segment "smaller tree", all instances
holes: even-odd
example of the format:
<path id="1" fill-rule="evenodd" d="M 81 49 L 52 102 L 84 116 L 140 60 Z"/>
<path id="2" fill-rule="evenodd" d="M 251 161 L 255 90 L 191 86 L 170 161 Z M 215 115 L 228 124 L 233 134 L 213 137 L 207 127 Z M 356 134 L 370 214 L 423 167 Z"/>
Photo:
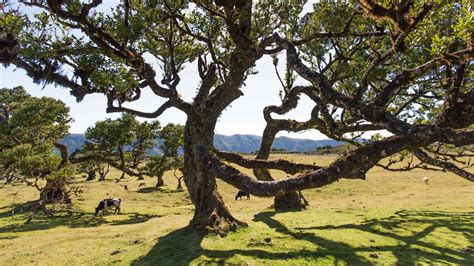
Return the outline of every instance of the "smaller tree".
<path id="1" fill-rule="evenodd" d="M 122 180 L 125 176 L 125 172 L 124 170 L 127 166 L 127 147 L 131 144 L 135 137 L 134 133 L 134 129 L 138 126 L 139 122 L 136 119 L 134 115 L 127 114 L 123 114 L 121 118 L 117 119 L 113 125 L 112 130 L 112 134 L 114 142 L 115 140 L 116 149 L 118 152 L 118 156 L 122 170 L 122 174 L 120 178 Z"/>
<path id="2" fill-rule="evenodd" d="M 151 157 L 149 162 L 147 163 L 146 168 L 150 174 L 157 177 L 157 182 L 156 187 L 160 187 L 164 185 L 163 175 L 167 171 L 175 169 L 180 169 L 183 165 L 183 159 L 179 152 L 180 147 L 182 147 L 184 143 L 184 130 L 183 126 L 176 124 L 168 124 L 159 132 L 158 136 L 163 142 L 160 146 L 160 150 L 164 153 L 160 156 L 155 156 Z M 181 186 L 181 177 L 174 176 L 178 179 L 178 190 Z"/>
<path id="3" fill-rule="evenodd" d="M 159 121 L 147 122 L 140 122 L 132 115 L 125 114 L 120 118 L 115 120 L 109 119 L 99 121 L 92 127 L 88 128 L 85 134 L 86 138 L 86 142 L 81 154 L 96 161 L 98 164 L 96 170 L 100 173 L 99 181 L 104 180 L 109 170 L 111 161 L 118 163 L 114 166 L 122 171 L 121 180 L 127 172 L 143 178 L 139 168 L 140 165 L 146 157 L 147 151 L 155 145 L 154 140 L 158 135 L 158 131 L 160 127 Z M 137 172 L 132 172 L 131 168 L 139 171 Z"/>
<path id="4" fill-rule="evenodd" d="M 100 160 L 96 159 L 91 159 L 80 164 L 79 168 L 79 172 L 87 174 L 87 178 L 86 181 L 91 181 L 95 179 L 96 177 L 96 173 L 99 173 L 99 181 L 101 181 L 105 180 L 105 178 L 109 171 L 110 165 L 107 163 L 103 164 Z"/>
<path id="5" fill-rule="evenodd" d="M 129 115 L 125 115 L 120 119 L 115 120 L 109 119 L 97 122 L 94 126 L 87 129 L 85 134 L 86 140 L 84 148 L 81 152 L 86 155 L 89 154 L 95 155 L 96 161 L 99 165 L 97 169 L 101 174 L 99 181 L 104 180 L 108 171 L 104 170 L 104 166 L 100 165 L 100 158 L 108 158 L 115 161 L 119 161 L 121 168 L 125 168 L 126 160 L 125 151 L 126 145 L 130 143 L 133 137 L 131 131 L 132 125 L 136 124 L 136 120 Z M 124 177 L 125 173 L 122 169 L 122 176 L 120 178 Z"/>
<path id="6" fill-rule="evenodd" d="M 133 129 L 133 140 L 131 144 L 130 159 L 132 168 L 138 169 L 140 164 L 144 161 L 147 155 L 147 151 L 155 146 L 156 146 L 155 140 L 158 136 L 158 133 L 161 127 L 159 121 L 154 121 L 150 122 L 144 121 L 146 122 L 137 123 Z M 140 175 L 139 180 L 144 178 Z"/>

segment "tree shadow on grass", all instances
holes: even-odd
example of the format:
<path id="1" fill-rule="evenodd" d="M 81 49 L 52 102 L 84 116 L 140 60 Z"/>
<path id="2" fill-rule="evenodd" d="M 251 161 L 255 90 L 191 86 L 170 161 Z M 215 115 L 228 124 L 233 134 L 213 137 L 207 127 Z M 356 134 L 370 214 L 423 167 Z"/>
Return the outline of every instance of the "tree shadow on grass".
<path id="1" fill-rule="evenodd" d="M 34 200 L 31 200 L 33 201 L 29 201 L 21 203 L 15 204 L 14 209 L 12 209 L 11 205 L 5 206 L 0 208 L 0 210 L 3 210 L 3 212 L 0 212 L 0 219 L 10 217 L 12 217 L 12 214 L 15 215 L 19 213 L 21 213 L 27 210 L 31 209 L 32 205 L 38 201 Z"/>
<path id="2" fill-rule="evenodd" d="M 265 222 L 269 227 L 274 228 L 278 231 L 289 235 L 298 240 L 302 240 L 311 242 L 323 247 L 327 247 L 329 250 L 320 250 L 314 251 L 306 249 L 283 252 L 274 252 L 259 248 L 260 244 L 246 249 L 220 250 L 205 249 L 200 245 L 205 235 L 194 231 L 188 227 L 176 230 L 158 239 L 158 243 L 150 250 L 148 254 L 133 262 L 136 264 L 181 265 L 188 264 L 201 256 L 206 256 L 205 261 L 200 261 L 200 263 L 207 264 L 229 264 L 226 260 L 236 255 L 240 255 L 269 261 L 274 260 L 285 260 L 295 258 L 315 259 L 326 257 L 332 252 L 328 251 L 333 248 L 350 250 L 351 246 L 317 237 L 312 234 L 297 234 L 293 233 L 278 221 L 271 218 L 278 212 L 264 212 L 256 216 L 257 220 Z M 370 263 L 362 257 L 357 256 L 354 252 L 350 254 L 345 254 L 343 261 L 348 261 L 362 265 L 370 265 Z"/>
<path id="3" fill-rule="evenodd" d="M 27 232 L 41 230 L 46 230 L 61 226 L 72 228 L 80 228 L 95 227 L 103 225 L 109 225 L 113 226 L 120 225 L 136 224 L 145 222 L 153 218 L 163 217 L 160 215 L 156 215 L 136 213 L 123 213 L 116 219 L 109 221 L 106 217 L 108 216 L 96 216 L 92 213 L 80 213 L 78 214 L 68 215 L 51 218 L 42 216 L 34 219 L 29 223 L 14 224 L 0 228 L 0 233 Z M 125 214 L 127 218 L 121 219 Z M 22 219 L 18 220 L 22 222 Z"/>
<path id="4" fill-rule="evenodd" d="M 139 193 L 151 193 L 155 192 L 168 193 L 177 193 L 184 192 L 184 190 L 180 189 L 175 189 L 156 187 L 147 187 L 145 188 L 141 188 L 136 191 Z"/>
<path id="5" fill-rule="evenodd" d="M 201 232 L 197 232 L 188 226 L 171 232 L 168 234 L 157 239 L 158 243 L 152 248 L 146 256 L 140 258 L 131 264 L 148 265 L 187 265 L 206 251 L 201 247 L 201 243 L 205 235 Z"/>
<path id="6" fill-rule="evenodd" d="M 401 211 L 390 217 L 370 220 L 359 224 L 353 223 L 338 226 L 328 225 L 315 227 L 290 229 L 274 218 L 277 212 L 270 211 L 260 213 L 255 217 L 255 221 L 261 221 L 277 231 L 297 241 L 303 241 L 318 246 L 316 250 L 301 249 L 282 252 L 270 251 L 256 247 L 248 247 L 248 249 L 216 250 L 206 249 L 200 245 L 205 236 L 194 231 L 188 227 L 179 229 L 159 238 L 155 246 L 143 257 L 136 260 L 134 264 L 180 265 L 188 264 L 201 256 L 205 256 L 203 263 L 226 264 L 228 259 L 236 255 L 240 255 L 268 261 L 274 260 L 303 259 L 311 261 L 320 258 L 333 258 L 333 263 L 344 263 L 360 265 L 372 264 L 377 261 L 377 257 L 368 260 L 362 253 L 376 254 L 382 252 L 391 252 L 396 259 L 398 264 L 413 264 L 421 259 L 434 263 L 450 263 L 468 265 L 472 264 L 474 260 L 472 249 L 464 250 L 456 250 L 451 247 L 438 246 L 423 239 L 438 228 L 445 227 L 454 232 L 462 233 L 470 242 L 474 249 L 474 213 L 438 212 L 414 211 Z M 318 236 L 320 230 L 345 230 L 343 229 L 358 230 L 363 237 L 368 233 L 381 237 L 390 238 L 397 241 L 399 245 L 389 245 L 373 243 L 369 246 L 356 246 Z M 422 225 L 401 233 L 400 229 L 414 223 Z"/>
<path id="7" fill-rule="evenodd" d="M 384 237 L 390 238 L 404 244 L 393 246 L 360 247 L 353 249 L 356 252 L 391 252 L 396 258 L 398 263 L 406 264 L 423 259 L 435 264 L 440 263 L 442 264 L 449 263 L 465 265 L 470 265 L 474 263 L 474 212 L 468 212 L 423 211 L 409 211 L 403 210 L 395 213 L 395 215 L 381 219 L 374 219 L 366 221 L 360 224 L 355 224 L 351 223 L 337 226 L 330 225 L 304 228 L 295 228 L 296 230 L 311 231 L 326 230 L 353 229 Z M 451 246 L 440 246 L 429 242 L 424 238 L 439 228 L 447 228 L 448 230 L 462 234 L 470 243 L 471 247 L 464 250 L 458 250 Z M 424 226 L 423 230 L 415 225 Z"/>
<path id="8" fill-rule="evenodd" d="M 11 240 L 17 238 L 17 236 L 0 236 L 0 240 Z"/>

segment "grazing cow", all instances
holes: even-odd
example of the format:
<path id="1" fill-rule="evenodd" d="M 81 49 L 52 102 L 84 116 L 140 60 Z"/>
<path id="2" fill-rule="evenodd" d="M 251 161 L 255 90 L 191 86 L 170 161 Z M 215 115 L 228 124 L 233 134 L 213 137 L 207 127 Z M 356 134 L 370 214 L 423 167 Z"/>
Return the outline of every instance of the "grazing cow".
<path id="1" fill-rule="evenodd" d="M 423 181 L 427 186 L 429 183 L 429 178 L 427 177 L 423 177 Z"/>
<path id="2" fill-rule="evenodd" d="M 139 185 L 139 189 L 141 187 L 146 187 L 146 183 L 140 183 Z"/>
<path id="3" fill-rule="evenodd" d="M 127 185 L 123 185 L 124 189 L 127 190 L 128 190 L 128 186 Z"/>
<path id="4" fill-rule="evenodd" d="M 96 216 L 98 215 L 101 210 L 102 212 L 102 214 L 107 214 L 107 211 L 112 208 L 114 208 L 114 214 L 120 214 L 120 210 L 121 200 L 120 198 L 112 198 L 108 199 L 105 199 L 99 202 L 99 203 L 95 210 L 95 214 Z"/>
<path id="5" fill-rule="evenodd" d="M 248 201 L 249 199 L 250 201 L 250 194 L 244 191 L 238 191 L 237 195 L 235 196 L 235 200 L 241 199 L 242 197 L 246 196 Z"/>

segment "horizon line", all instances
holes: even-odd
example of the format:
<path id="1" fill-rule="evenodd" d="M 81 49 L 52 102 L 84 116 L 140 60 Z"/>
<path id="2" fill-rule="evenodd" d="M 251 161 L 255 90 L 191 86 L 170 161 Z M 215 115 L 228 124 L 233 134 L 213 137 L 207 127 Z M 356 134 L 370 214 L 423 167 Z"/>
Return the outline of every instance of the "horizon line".
<path id="1" fill-rule="evenodd" d="M 279 136 L 275 138 L 286 138 L 304 140 L 311 140 L 315 141 L 320 140 L 331 140 L 338 141 L 330 138 L 314 139 L 305 137 L 305 138 L 292 137 L 286 136 Z M 254 136 L 262 138 L 262 135 L 252 134 L 239 133 L 229 134 L 231 135 L 219 133 L 215 133 L 215 135 L 219 135 L 229 137 L 238 135 L 245 136 Z M 86 133 L 84 132 L 70 132 L 68 133 L 69 135 L 76 134 L 83 135 Z"/>

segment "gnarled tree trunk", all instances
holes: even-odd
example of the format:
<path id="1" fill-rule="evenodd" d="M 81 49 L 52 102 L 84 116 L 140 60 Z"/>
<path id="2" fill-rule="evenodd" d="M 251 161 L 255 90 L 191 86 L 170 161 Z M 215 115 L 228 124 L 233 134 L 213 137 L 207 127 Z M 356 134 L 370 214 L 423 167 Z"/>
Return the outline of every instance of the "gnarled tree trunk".
<path id="1" fill-rule="evenodd" d="M 279 211 L 296 210 L 300 210 L 304 209 L 308 202 L 301 197 L 300 198 L 301 193 L 295 192 L 292 192 L 276 196 L 274 199 L 274 206 L 275 210 Z M 274 125 L 268 122 L 263 134 L 261 146 L 257 155 L 255 159 L 268 159 L 271 151 L 271 147 L 275 137 L 279 129 Z M 258 180 L 265 181 L 272 181 L 274 180 L 270 173 L 267 169 L 254 169 L 254 174 Z"/>
<path id="2" fill-rule="evenodd" d="M 96 175 L 96 174 L 95 170 L 89 170 L 87 173 L 87 177 L 86 181 L 90 181 L 95 179 Z"/>
<path id="3" fill-rule="evenodd" d="M 211 152 L 213 148 L 214 124 L 207 126 L 199 119 L 189 117 L 186 123 L 185 130 L 184 159 L 184 180 L 192 201 L 195 207 L 195 212 L 190 224 L 195 229 L 215 232 L 222 236 L 230 231 L 234 231 L 238 226 L 247 225 L 233 217 L 225 205 L 221 196 L 217 190 L 216 179 L 202 163 L 203 158 L 199 155 L 207 152 Z"/>
<path id="4" fill-rule="evenodd" d="M 120 148 L 119 150 L 120 156 L 120 160 L 121 168 L 124 169 L 125 167 L 125 154 L 123 148 Z M 121 173 L 120 179 L 124 179 L 125 177 L 125 171 L 122 170 L 122 175 Z"/>
<path id="5" fill-rule="evenodd" d="M 156 172 L 157 182 L 155 186 L 156 187 L 160 187 L 164 186 L 164 182 L 163 177 L 165 172 L 164 167 L 161 167 L 157 173 Z"/>
<path id="6" fill-rule="evenodd" d="M 107 164 L 107 166 L 103 168 L 101 167 L 103 166 L 99 165 L 99 180 L 97 181 L 104 181 L 106 176 L 108 173 L 110 169 L 110 164 Z"/>
<path id="7" fill-rule="evenodd" d="M 70 205 L 71 201 L 71 200 L 67 186 L 65 181 L 60 179 L 50 180 L 48 179 L 46 183 L 45 187 L 42 188 L 40 194 L 40 199 L 44 204 L 62 202 Z"/>

